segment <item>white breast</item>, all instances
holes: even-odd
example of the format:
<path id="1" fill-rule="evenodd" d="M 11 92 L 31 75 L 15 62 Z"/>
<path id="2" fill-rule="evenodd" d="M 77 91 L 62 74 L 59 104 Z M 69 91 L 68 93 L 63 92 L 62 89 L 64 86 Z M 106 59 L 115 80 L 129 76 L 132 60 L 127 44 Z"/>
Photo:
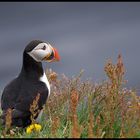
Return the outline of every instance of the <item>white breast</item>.
<path id="1" fill-rule="evenodd" d="M 44 73 L 42 77 L 41 76 L 39 80 L 45 83 L 48 89 L 48 95 L 50 95 L 50 85 L 46 75 L 44 71 Z"/>

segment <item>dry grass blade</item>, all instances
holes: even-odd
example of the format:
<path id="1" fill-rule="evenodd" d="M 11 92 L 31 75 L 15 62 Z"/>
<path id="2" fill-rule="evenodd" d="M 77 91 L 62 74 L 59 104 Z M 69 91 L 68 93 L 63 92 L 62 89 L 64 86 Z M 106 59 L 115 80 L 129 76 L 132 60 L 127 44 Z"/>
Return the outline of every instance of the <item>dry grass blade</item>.
<path id="1" fill-rule="evenodd" d="M 11 126 L 12 122 L 12 109 L 10 107 L 7 111 L 6 116 L 6 127 L 8 130 Z"/>
<path id="2" fill-rule="evenodd" d="M 33 101 L 33 102 L 30 106 L 30 108 L 31 116 L 30 116 L 32 123 L 36 123 L 35 118 L 39 112 L 40 110 L 38 108 L 38 103 L 40 96 L 39 92 L 36 97 Z"/>
<path id="3" fill-rule="evenodd" d="M 72 131 L 71 129 L 72 133 L 71 131 L 71 137 L 74 138 L 80 138 L 81 132 L 80 126 L 79 126 L 78 122 L 78 118 L 76 114 L 75 113 L 72 117 Z"/>
<path id="4" fill-rule="evenodd" d="M 10 107 L 8 110 L 7 108 L 5 119 L 5 129 L 3 131 L 3 136 L 5 137 L 9 130 L 10 130 L 12 123 L 12 109 Z"/>
<path id="5" fill-rule="evenodd" d="M 60 118 L 57 116 L 58 117 L 54 117 L 52 118 L 51 131 L 52 137 L 57 137 L 57 131 L 59 127 L 60 122 Z"/>
<path id="6" fill-rule="evenodd" d="M 71 92 L 71 96 L 70 105 L 72 116 L 72 124 L 71 137 L 74 138 L 80 138 L 81 133 L 81 129 L 79 124 L 78 121 L 78 117 L 76 111 L 78 103 L 78 94 L 76 90 L 74 88 Z"/>
<path id="7" fill-rule="evenodd" d="M 76 108 L 78 104 L 78 95 L 77 91 L 73 89 L 71 92 L 71 95 L 70 106 L 72 113 L 72 114 L 76 114 Z"/>
<path id="8" fill-rule="evenodd" d="M 93 138 L 94 137 L 93 132 L 93 125 L 94 127 L 93 120 L 93 115 L 91 111 L 89 117 L 88 131 L 88 138 Z"/>

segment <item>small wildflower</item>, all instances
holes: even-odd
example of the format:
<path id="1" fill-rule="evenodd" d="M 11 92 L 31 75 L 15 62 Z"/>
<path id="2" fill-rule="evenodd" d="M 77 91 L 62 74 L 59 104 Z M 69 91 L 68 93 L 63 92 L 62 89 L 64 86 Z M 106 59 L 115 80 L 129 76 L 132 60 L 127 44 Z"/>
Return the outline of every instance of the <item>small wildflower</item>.
<path id="1" fill-rule="evenodd" d="M 30 126 L 28 128 L 27 126 L 26 133 L 29 134 L 33 131 L 32 130 Z"/>
<path id="2" fill-rule="evenodd" d="M 57 73 L 53 72 L 49 75 L 50 80 L 56 82 L 57 78 Z"/>
<path id="3" fill-rule="evenodd" d="M 42 128 L 40 124 L 31 124 L 31 125 L 27 127 L 26 132 L 28 134 L 32 133 L 32 131 L 34 131 L 39 132 L 41 129 Z"/>
<path id="4" fill-rule="evenodd" d="M 127 107 L 131 108 L 134 106 L 131 105 Z"/>
<path id="5" fill-rule="evenodd" d="M 40 131 L 42 127 L 40 126 L 42 125 L 36 124 L 35 123 L 35 127 L 36 131 Z"/>

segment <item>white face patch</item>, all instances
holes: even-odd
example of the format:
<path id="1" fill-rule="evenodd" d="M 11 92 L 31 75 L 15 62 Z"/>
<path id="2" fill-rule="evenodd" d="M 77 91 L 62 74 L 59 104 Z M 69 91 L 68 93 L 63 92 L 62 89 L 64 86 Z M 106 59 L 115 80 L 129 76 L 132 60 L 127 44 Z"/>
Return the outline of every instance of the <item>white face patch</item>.
<path id="1" fill-rule="evenodd" d="M 52 51 L 52 46 L 49 44 L 45 43 L 41 43 L 39 44 L 30 52 L 27 53 L 32 57 L 32 58 L 38 62 L 41 62 L 43 58 L 44 58 L 52 53 L 53 49 Z"/>

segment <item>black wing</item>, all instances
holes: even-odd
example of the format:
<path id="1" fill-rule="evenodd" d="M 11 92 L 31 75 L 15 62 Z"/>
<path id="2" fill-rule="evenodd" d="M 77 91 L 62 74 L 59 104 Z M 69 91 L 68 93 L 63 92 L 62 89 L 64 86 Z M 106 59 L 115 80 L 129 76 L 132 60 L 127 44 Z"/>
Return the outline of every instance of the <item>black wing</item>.
<path id="1" fill-rule="evenodd" d="M 10 108 L 12 109 L 12 118 L 15 123 L 17 123 L 17 121 L 14 121 L 18 119 L 18 118 L 23 121 L 24 119 L 24 122 L 26 117 L 26 121 L 30 119 L 30 106 L 33 102 L 39 92 L 40 96 L 38 104 L 39 110 L 41 110 L 43 106 L 46 102 L 48 95 L 48 89 L 43 82 L 40 82 L 32 83 L 29 81 L 23 82 L 19 81 L 21 80 L 15 79 L 6 86 L 2 94 L 1 102 L 1 106 L 3 111 L 3 115 L 0 117 L 4 119 L 6 114 L 7 109 Z"/>
<path id="2" fill-rule="evenodd" d="M 13 80 L 4 88 L 1 98 L 1 106 L 2 110 L 7 110 L 9 108 L 13 108 L 19 93 L 20 85 L 19 81 L 17 78 Z"/>

